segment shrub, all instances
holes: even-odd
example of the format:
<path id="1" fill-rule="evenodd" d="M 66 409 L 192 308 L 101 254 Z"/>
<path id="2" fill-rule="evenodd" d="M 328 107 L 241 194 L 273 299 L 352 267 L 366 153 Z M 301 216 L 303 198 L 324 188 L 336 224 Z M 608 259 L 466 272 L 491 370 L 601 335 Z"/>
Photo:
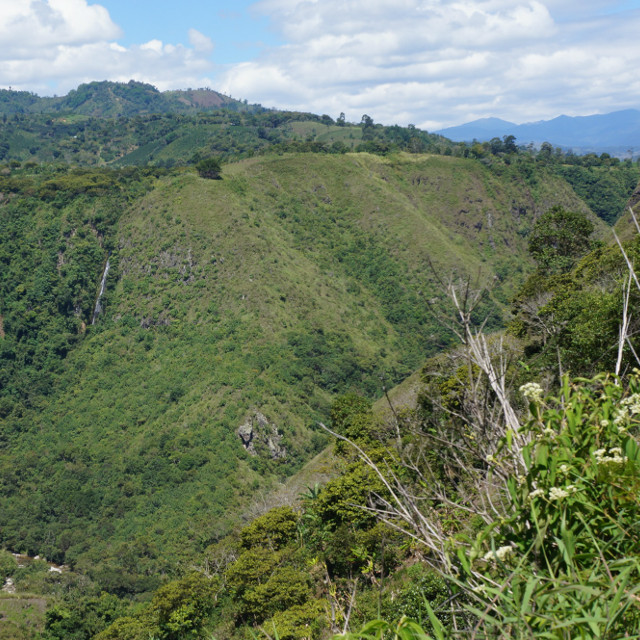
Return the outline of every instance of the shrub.
<path id="1" fill-rule="evenodd" d="M 311 600 L 302 605 L 296 605 L 284 611 L 276 613 L 271 620 L 265 623 L 263 627 L 267 633 L 282 640 L 306 640 L 319 638 L 326 624 L 325 603 L 317 600 Z"/>
<path id="2" fill-rule="evenodd" d="M 196 169 L 201 177 L 208 179 L 220 179 L 221 167 L 220 161 L 216 158 L 211 157 L 202 160 L 196 164 Z"/>
<path id="3" fill-rule="evenodd" d="M 0 550 L 0 582 L 3 583 L 7 577 L 12 576 L 17 569 L 18 565 L 16 560 L 14 556 L 9 552 L 4 550 Z"/>
<path id="4" fill-rule="evenodd" d="M 265 547 L 276 551 L 294 539 L 297 531 L 298 515 L 288 506 L 281 506 L 273 509 L 258 518 L 240 532 L 241 546 L 246 549 L 254 547 Z"/>

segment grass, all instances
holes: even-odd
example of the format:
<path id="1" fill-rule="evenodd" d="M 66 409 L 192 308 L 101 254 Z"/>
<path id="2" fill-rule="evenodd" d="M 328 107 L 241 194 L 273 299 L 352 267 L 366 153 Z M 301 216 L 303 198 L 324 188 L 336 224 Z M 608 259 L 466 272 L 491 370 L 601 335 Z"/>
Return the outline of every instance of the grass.
<path id="1" fill-rule="evenodd" d="M 46 598 L 24 594 L 8 594 L 2 593 L 0 597 L 0 638 L 4 640 L 31 640 L 37 637 L 44 628 L 45 613 L 47 602 Z"/>

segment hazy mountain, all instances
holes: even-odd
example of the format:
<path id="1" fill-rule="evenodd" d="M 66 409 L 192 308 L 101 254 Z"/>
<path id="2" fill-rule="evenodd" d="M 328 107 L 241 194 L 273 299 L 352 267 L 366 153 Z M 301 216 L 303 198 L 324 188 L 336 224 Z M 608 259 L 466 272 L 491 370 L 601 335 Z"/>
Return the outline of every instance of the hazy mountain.
<path id="1" fill-rule="evenodd" d="M 517 124 L 496 118 L 485 118 L 458 126 L 441 129 L 438 133 L 456 141 L 470 141 L 474 139 L 486 141 L 494 137 L 502 137 L 506 135 L 514 135 L 520 145 L 531 143 L 538 145 L 546 141 L 556 146 L 571 148 L 577 152 L 607 152 L 619 155 L 629 155 L 629 150 L 640 148 L 640 110 L 629 109 L 605 114 L 572 117 L 563 115 L 550 120 L 530 123 Z"/>

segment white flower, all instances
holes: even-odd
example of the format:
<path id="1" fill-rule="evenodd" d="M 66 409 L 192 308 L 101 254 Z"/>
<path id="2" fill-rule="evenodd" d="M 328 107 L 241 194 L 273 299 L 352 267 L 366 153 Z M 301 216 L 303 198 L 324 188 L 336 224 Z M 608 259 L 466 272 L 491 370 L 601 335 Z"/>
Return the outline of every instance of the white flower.
<path id="1" fill-rule="evenodd" d="M 493 550 L 488 552 L 483 556 L 483 560 L 487 562 L 496 560 L 503 561 L 514 553 L 513 547 L 509 546 L 503 546 L 493 551 Z"/>
<path id="2" fill-rule="evenodd" d="M 594 456 L 598 465 L 604 466 L 611 465 L 613 466 L 625 464 L 628 460 L 627 456 L 622 456 L 622 449 L 619 447 L 613 447 L 608 451 L 605 449 L 599 449 L 594 452 Z"/>
<path id="3" fill-rule="evenodd" d="M 570 467 L 566 464 L 562 464 L 559 468 L 559 472 L 566 475 L 567 474 L 569 473 L 570 469 Z"/>
<path id="4" fill-rule="evenodd" d="M 540 384 L 534 382 L 530 382 L 521 386 L 519 390 L 522 393 L 524 397 L 534 402 L 539 402 L 542 400 L 543 390 Z"/>
<path id="5" fill-rule="evenodd" d="M 614 425 L 619 427 L 623 425 L 623 423 L 627 421 L 629 417 L 629 411 L 628 407 L 624 406 L 620 409 L 619 409 L 613 421 Z"/>
<path id="6" fill-rule="evenodd" d="M 499 560 L 504 561 L 508 557 L 514 553 L 514 549 L 510 546 L 502 546 L 496 550 L 495 555 Z"/>
<path id="7" fill-rule="evenodd" d="M 634 415 L 640 414 L 640 393 L 635 393 L 630 396 L 622 400 L 621 404 L 628 408 L 631 414 Z"/>
<path id="8" fill-rule="evenodd" d="M 549 500 L 551 501 L 560 500 L 569 496 L 570 492 L 564 489 L 557 487 L 552 487 L 549 492 Z"/>
<path id="9" fill-rule="evenodd" d="M 539 496 L 544 496 L 545 494 L 544 490 L 539 488 L 538 488 L 529 493 L 527 497 L 529 500 L 533 500 L 535 498 Z"/>
<path id="10" fill-rule="evenodd" d="M 610 421 L 606 419 L 604 419 L 600 421 L 600 426 L 604 428 L 608 427 L 610 423 Z"/>

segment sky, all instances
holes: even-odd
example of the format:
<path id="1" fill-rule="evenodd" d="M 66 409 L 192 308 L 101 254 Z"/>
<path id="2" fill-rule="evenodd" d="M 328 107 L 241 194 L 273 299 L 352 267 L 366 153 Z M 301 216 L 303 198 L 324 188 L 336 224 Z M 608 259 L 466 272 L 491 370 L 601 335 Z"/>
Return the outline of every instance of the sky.
<path id="1" fill-rule="evenodd" d="M 348 121 L 359 122 L 364 113 L 383 124 L 415 125 L 422 129 L 435 130 L 485 117 L 498 117 L 518 123 L 548 119 L 561 115 L 586 115 L 640 107 L 640 0 L 141 0 L 0 0 L 0 87 L 27 90 L 42 95 L 63 95 L 83 82 L 101 80 L 149 82 L 161 90 L 206 87 L 268 107 L 308 111 L 337 117 L 343 111 Z"/>

